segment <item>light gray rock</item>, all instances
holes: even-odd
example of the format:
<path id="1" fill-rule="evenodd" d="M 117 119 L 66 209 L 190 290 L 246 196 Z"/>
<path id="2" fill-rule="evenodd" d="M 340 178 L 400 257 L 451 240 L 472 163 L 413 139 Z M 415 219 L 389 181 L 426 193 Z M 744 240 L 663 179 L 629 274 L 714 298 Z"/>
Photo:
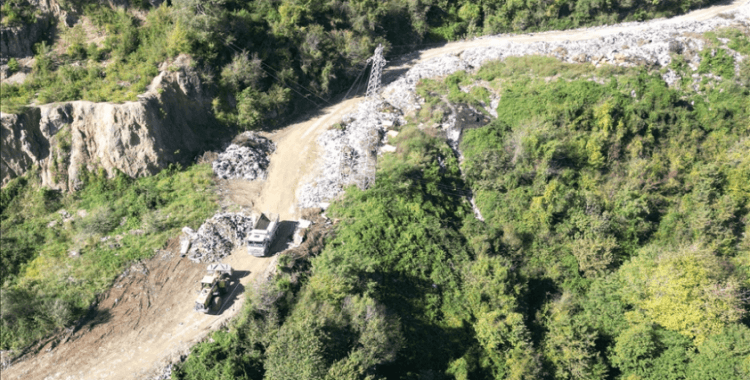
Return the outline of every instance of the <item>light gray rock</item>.
<path id="1" fill-rule="evenodd" d="M 48 14 L 37 16 L 33 23 L 9 27 L 0 27 L 0 58 L 4 61 L 11 57 L 20 58 L 34 56 L 33 45 L 38 42 L 49 33 L 52 27 L 52 16 Z"/>
<path id="2" fill-rule="evenodd" d="M 270 163 L 269 156 L 276 148 L 275 144 L 269 140 L 252 132 L 245 132 L 235 138 L 232 143 L 221 153 L 219 153 L 217 158 L 212 164 L 214 172 L 219 178 L 226 179 L 243 179 L 251 181 L 257 179 L 266 179 L 266 171 Z"/>
<path id="3" fill-rule="evenodd" d="M 216 133 L 215 122 L 210 112 L 210 97 L 201 87 L 198 73 L 190 67 L 190 58 L 181 55 L 172 64 L 173 70 L 163 71 L 153 80 L 149 90 L 136 101 L 119 104 L 74 101 L 30 107 L 20 115 L 0 114 L 0 179 L 3 186 L 11 179 L 22 175 L 34 165 L 39 165 L 42 184 L 53 189 L 74 190 L 80 186 L 81 168 L 94 171 L 101 167 L 111 177 L 118 170 L 131 177 L 153 175 L 173 162 L 188 162 L 198 153 L 220 138 Z"/>
<path id="4" fill-rule="evenodd" d="M 229 255 L 236 246 L 241 246 L 245 239 L 252 229 L 254 224 L 254 217 L 245 213 L 218 213 L 204 222 L 196 232 L 186 227 L 183 230 L 183 236 L 182 241 L 190 241 L 187 258 L 195 262 L 214 262 Z"/>

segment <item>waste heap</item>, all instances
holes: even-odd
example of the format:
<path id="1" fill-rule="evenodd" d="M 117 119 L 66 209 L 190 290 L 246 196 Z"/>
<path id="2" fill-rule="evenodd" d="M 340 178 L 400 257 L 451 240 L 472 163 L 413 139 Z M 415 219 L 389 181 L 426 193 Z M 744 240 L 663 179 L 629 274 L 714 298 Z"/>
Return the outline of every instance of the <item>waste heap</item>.
<path id="1" fill-rule="evenodd" d="M 218 213 L 203 223 L 200 227 L 197 232 L 187 227 L 183 228 L 183 235 L 181 239 L 181 244 L 185 251 L 180 253 L 186 254 L 189 259 L 195 262 L 212 262 L 217 261 L 225 257 L 231 253 L 235 246 L 242 245 L 247 235 L 252 230 L 254 223 L 253 217 L 244 213 Z"/>
<path id="2" fill-rule="evenodd" d="M 357 183 L 373 163 L 368 163 L 367 158 L 372 159 L 378 148 L 387 127 L 406 123 L 400 112 L 396 112 L 385 102 L 381 100 L 365 100 L 359 103 L 357 112 L 345 115 L 337 128 L 332 128 L 324 132 L 319 136 L 317 141 L 323 153 L 322 163 L 323 167 L 318 177 L 300 187 L 297 196 L 300 208 L 306 208 L 319 207 L 321 202 L 326 202 L 340 194 L 346 186 Z"/>
<path id="3" fill-rule="evenodd" d="M 257 179 L 265 179 L 267 174 L 267 169 L 270 162 L 269 155 L 274 152 L 276 148 L 275 144 L 266 138 L 260 136 L 253 132 L 244 132 L 236 137 L 228 147 L 221 153 L 219 153 L 217 158 L 212 164 L 214 173 L 220 178 L 225 179 L 243 179 L 251 181 Z"/>

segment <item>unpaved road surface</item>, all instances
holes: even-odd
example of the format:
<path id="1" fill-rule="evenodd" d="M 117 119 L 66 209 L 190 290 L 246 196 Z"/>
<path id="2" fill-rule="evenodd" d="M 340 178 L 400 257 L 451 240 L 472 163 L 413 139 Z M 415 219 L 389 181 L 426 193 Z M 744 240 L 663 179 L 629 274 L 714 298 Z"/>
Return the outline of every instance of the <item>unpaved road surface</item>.
<path id="1" fill-rule="evenodd" d="M 96 314 L 66 340 L 54 347 L 54 343 L 49 343 L 37 354 L 13 365 L 2 372 L 2 379 L 122 379 L 145 378 L 188 349 L 210 331 L 219 327 L 235 314 L 241 308 L 245 287 L 252 286 L 251 282 L 265 272 L 272 258 L 257 258 L 242 252 L 234 252 L 225 262 L 236 268 L 230 284 L 229 293 L 218 315 L 208 315 L 193 311 L 193 304 L 199 288 L 199 282 L 205 271 L 205 264 L 196 264 L 179 256 L 177 239 L 172 244 L 153 258 L 130 268 L 125 274 L 118 278 L 97 307 Z"/>
<path id="2" fill-rule="evenodd" d="M 273 258 L 256 258 L 238 250 L 224 260 L 235 269 L 231 292 L 219 315 L 206 315 L 194 312 L 192 306 L 198 290 L 198 282 L 204 273 L 205 264 L 195 264 L 177 254 L 177 242 L 175 238 L 168 248 L 149 260 L 128 270 L 103 297 L 92 318 L 68 337 L 63 337 L 59 344 L 49 343 L 36 354 L 31 354 L 2 371 L 1 379 L 137 379 L 146 378 L 189 349 L 195 343 L 226 322 L 239 311 L 247 288 L 267 273 Z M 279 213 L 283 220 L 295 220 L 301 215 L 297 207 L 296 192 L 299 186 L 314 177 L 319 156 L 316 140 L 319 134 L 346 114 L 354 110 L 359 98 L 344 101 L 322 110 L 313 118 L 266 135 L 277 143 L 277 149 L 272 156 L 267 180 L 263 182 L 224 181 L 220 186 L 228 203 L 252 208 L 257 211 Z M 628 24 L 627 25 L 525 35 L 491 37 L 464 42 L 458 42 L 419 52 L 415 58 L 389 69 L 392 73 L 428 59 L 474 47 L 491 46 L 500 42 L 526 42 L 593 39 L 646 26 Z M 748 5 L 748 0 L 736 0 L 729 3 L 699 10 L 673 19 L 653 21 L 649 24 L 705 20 L 727 11 Z M 281 241 L 273 250 L 280 251 L 285 243 Z"/>

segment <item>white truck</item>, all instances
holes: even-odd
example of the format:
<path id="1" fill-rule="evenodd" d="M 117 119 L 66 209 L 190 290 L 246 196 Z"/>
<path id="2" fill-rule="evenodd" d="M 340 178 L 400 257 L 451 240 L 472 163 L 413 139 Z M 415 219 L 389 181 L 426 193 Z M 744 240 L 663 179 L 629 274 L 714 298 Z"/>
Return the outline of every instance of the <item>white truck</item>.
<path id="1" fill-rule="evenodd" d="M 260 214 L 254 225 L 252 231 L 247 236 L 247 250 L 249 254 L 258 257 L 262 257 L 267 255 L 274 240 L 276 235 L 279 222 L 279 216 L 271 213 L 268 217 L 264 214 Z"/>

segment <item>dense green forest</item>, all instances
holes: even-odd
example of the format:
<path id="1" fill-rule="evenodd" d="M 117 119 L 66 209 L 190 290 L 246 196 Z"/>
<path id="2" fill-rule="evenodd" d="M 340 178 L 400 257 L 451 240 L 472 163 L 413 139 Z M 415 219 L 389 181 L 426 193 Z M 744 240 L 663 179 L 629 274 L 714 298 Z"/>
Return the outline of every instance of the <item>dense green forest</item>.
<path id="1" fill-rule="evenodd" d="M 746 58 L 735 73 L 733 57 L 716 48 L 717 36 L 711 34 L 698 73 L 717 73 L 723 80 L 703 76 L 695 90 L 687 63 L 677 55 L 672 66 L 684 79 L 669 89 L 655 71 L 563 64 L 548 58 L 522 58 L 489 65 L 476 74 L 459 73 L 438 81 L 423 81 L 418 91 L 428 102 L 397 137 L 398 152 L 380 160 L 377 184 L 365 192 L 352 188 L 328 213 L 339 221 L 319 254 L 281 257 L 281 273 L 266 287 L 254 293 L 238 321 L 197 348 L 173 376 L 186 379 L 249 378 L 308 378 L 745 379 L 750 377 L 750 321 L 747 314 L 750 283 L 750 138 L 750 66 Z M 2 112 L 16 112 L 29 104 L 78 99 L 119 102 L 134 100 L 158 73 L 158 65 L 182 53 L 193 55 L 205 84 L 213 90 L 213 114 L 231 128 L 250 129 L 273 126 L 284 115 L 325 104 L 349 86 L 379 42 L 393 55 L 434 43 L 489 33 L 548 30 L 673 15 L 710 3 L 702 1 L 593 1 L 305 0 L 212 1 L 174 0 L 154 9 L 140 0 L 121 10 L 94 1 L 66 0 L 61 5 L 81 15 L 92 27 L 57 25 L 59 38 L 37 44 L 33 69 L 23 84 L 1 84 Z M 150 179 L 107 178 L 101 173 L 87 173 L 82 190 L 68 195 L 42 188 L 34 171 L 9 183 L 0 194 L 0 281 L 2 285 L 0 349 L 20 349 L 83 316 L 96 298 L 129 263 L 151 255 L 184 225 L 195 227 L 215 210 L 210 169 L 206 164 L 166 170 Z M 462 170 L 439 130 L 415 126 L 441 118 L 441 102 L 480 104 L 491 90 L 502 95 L 497 119 L 484 128 L 464 132 Z M 22 0 L 2 3 L 2 25 L 18 26 L 33 21 L 34 11 Z M 744 31 L 722 31 L 730 48 L 748 56 L 750 44 Z M 477 222 L 464 197 L 471 189 L 486 220 Z M 491 85 L 465 93 L 458 88 L 479 79 Z M 92 30 L 105 38 L 92 43 Z M 17 60 L 8 69 L 19 70 Z"/>
<path id="2" fill-rule="evenodd" d="M 514 58 L 488 64 L 475 74 L 460 72 L 440 80 L 423 80 L 417 89 L 426 103 L 396 137 L 397 152 L 381 157 L 376 184 L 365 192 L 353 187 L 326 212 L 338 222 L 318 254 L 281 256 L 279 272 L 272 282 L 252 293 L 239 319 L 198 346 L 173 374 L 176 379 L 628 379 L 746 379 L 750 377 L 750 320 L 748 316 L 750 281 L 750 120 L 749 63 L 742 63 L 738 76 L 727 70 L 723 54 L 706 55 L 705 74 L 724 72 L 725 79 L 706 76 L 696 88 L 682 57 L 676 55 L 671 67 L 685 79 L 669 88 L 658 71 L 563 63 L 547 57 Z M 441 119 L 444 101 L 479 105 L 491 91 L 501 94 L 497 118 L 485 127 L 465 131 L 460 146 L 465 158 L 460 165 L 439 130 L 429 126 Z M 740 50 L 747 50 L 747 35 L 728 29 L 706 37 L 715 43 L 725 36 Z M 486 221 L 476 220 L 464 195 L 472 191 Z M 478 83 L 482 85 L 464 93 L 459 87 Z"/>
<path id="3" fill-rule="evenodd" d="M 17 112 L 26 105 L 77 99 L 120 102 L 137 99 L 158 72 L 158 64 L 181 53 L 191 54 L 199 63 L 204 82 L 215 91 L 213 113 L 229 126 L 247 129 L 273 125 L 283 115 L 308 108 L 325 105 L 333 95 L 347 88 L 365 66 L 365 61 L 380 42 L 392 54 L 404 53 L 425 44 L 491 33 L 560 29 L 674 15 L 712 2 L 701 0 L 650 1 L 633 0 L 611 1 L 519 1 L 485 0 L 480 2 L 464 0 L 303 0 L 212 1 L 176 0 L 166 2 L 154 10 L 147 1 L 130 1 L 130 8 L 111 8 L 105 1 L 65 0 L 61 5 L 86 20 L 70 28 L 59 22 L 56 39 L 38 43 L 32 73 L 23 84 L 1 84 L 2 112 Z M 3 3 L 3 24 L 19 24 L 33 16 L 28 4 L 21 0 Z"/>

